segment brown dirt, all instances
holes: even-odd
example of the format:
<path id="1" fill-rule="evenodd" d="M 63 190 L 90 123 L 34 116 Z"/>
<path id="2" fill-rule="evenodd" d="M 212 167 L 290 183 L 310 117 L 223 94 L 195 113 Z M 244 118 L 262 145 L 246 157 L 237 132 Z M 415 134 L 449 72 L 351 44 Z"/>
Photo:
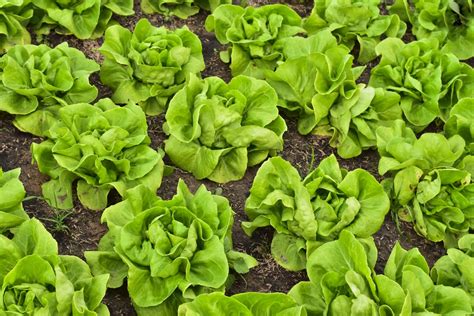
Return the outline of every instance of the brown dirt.
<path id="1" fill-rule="evenodd" d="M 294 273 L 286 271 L 277 265 L 271 257 L 269 249 L 272 236 L 272 229 L 260 229 L 250 239 L 240 228 L 240 223 L 246 220 L 244 205 L 257 168 L 249 169 L 242 180 L 223 185 L 207 181 L 198 181 L 188 173 L 178 170 L 164 179 L 158 194 L 165 199 L 173 196 L 179 178 L 183 178 L 192 190 L 204 183 L 211 191 L 222 190 L 222 195 L 228 198 L 235 212 L 234 235 L 234 245 L 236 249 L 252 254 L 261 264 L 246 275 L 236 276 L 234 285 L 227 292 L 232 294 L 247 291 L 280 291 L 285 292 L 298 282 L 307 278 L 304 272 Z M 106 227 L 100 224 L 100 212 L 87 211 L 77 202 L 72 214 L 63 221 L 68 229 L 62 232 L 55 232 L 54 222 L 50 221 L 57 213 L 40 199 L 33 199 L 24 203 L 28 213 L 41 219 L 57 240 L 61 254 L 72 254 L 83 258 L 83 251 L 94 250 L 101 237 L 106 231 Z M 0 114 L 0 165 L 5 171 L 17 167 L 22 167 L 21 178 L 29 196 L 41 196 L 41 184 L 47 180 L 31 162 L 30 144 L 42 140 L 16 130 L 9 115 Z M 217 75 L 228 81 L 230 77 L 228 66 L 220 61 L 218 52 L 224 48 L 215 39 L 213 34 L 206 32 L 203 26 L 207 14 L 201 13 L 184 21 L 176 18 L 165 19 L 159 15 L 144 15 L 136 5 L 136 15 L 126 18 L 122 17 L 118 19 L 121 24 L 131 29 L 141 17 L 148 17 L 155 26 L 165 25 L 174 28 L 186 25 L 202 39 L 206 68 L 202 76 Z M 379 250 L 379 258 L 376 269 L 380 273 L 397 239 L 405 248 L 418 247 L 431 264 L 444 253 L 442 244 L 431 243 L 415 234 L 409 224 L 402 223 L 399 231 L 389 214 L 383 226 L 374 237 Z M 335 152 L 328 144 L 328 139 L 315 136 L 301 136 L 296 131 L 296 123 L 292 120 L 288 120 L 288 132 L 284 135 L 285 146 L 281 155 L 295 166 L 303 176 L 309 171 L 311 165 L 317 165 L 321 159 Z M 119 289 L 108 291 L 104 302 L 109 306 L 112 315 L 135 315 L 125 286 Z M 101 58 L 98 52 L 102 40 L 81 41 L 69 36 L 51 35 L 45 40 L 52 46 L 64 41 L 84 52 L 87 56 L 100 62 Z M 340 160 L 341 165 L 348 169 L 362 168 L 366 169 L 379 178 L 377 174 L 378 154 L 374 151 L 366 151 L 359 157 L 347 160 Z M 154 149 L 160 147 L 166 137 L 162 130 L 163 116 L 148 118 L 149 132 Z M 289 3 L 301 14 L 309 14 L 313 3 L 301 1 L 293 1 Z M 100 84 L 97 73 L 91 79 L 99 88 L 101 97 L 110 97 L 110 90 Z M 281 1 L 253 0 L 248 2 L 259 5 Z M 360 81 L 367 82 L 370 67 L 369 66 Z"/>

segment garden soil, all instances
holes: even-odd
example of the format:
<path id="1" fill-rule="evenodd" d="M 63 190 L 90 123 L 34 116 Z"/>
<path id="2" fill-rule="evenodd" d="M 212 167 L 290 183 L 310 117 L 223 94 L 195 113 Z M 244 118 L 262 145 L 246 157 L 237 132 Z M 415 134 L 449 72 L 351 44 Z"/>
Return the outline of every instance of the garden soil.
<path id="1" fill-rule="evenodd" d="M 41 139 L 18 131 L 12 124 L 13 117 L 3 113 L 0 117 L 0 166 L 6 171 L 20 166 L 22 170 L 21 178 L 29 197 L 25 203 L 25 209 L 30 215 L 39 218 L 58 241 L 60 254 L 78 256 L 84 259 L 83 252 L 96 249 L 98 242 L 108 229 L 100 223 L 101 213 L 85 209 L 75 199 L 75 207 L 71 212 L 65 213 L 54 210 L 41 199 L 41 184 L 49 179 L 38 172 L 37 165 L 32 163 L 30 147 L 33 142 L 40 143 Z M 253 255 L 259 262 L 259 266 L 253 269 L 246 275 L 234 275 L 234 282 L 226 293 L 233 294 L 247 291 L 270 292 L 287 292 L 294 284 L 307 278 L 304 272 L 289 272 L 278 266 L 271 256 L 270 249 L 272 229 L 258 229 L 251 238 L 245 235 L 240 227 L 241 222 L 247 220 L 244 210 L 244 204 L 259 166 L 248 169 L 242 180 L 224 184 L 217 184 L 210 181 L 198 181 L 190 174 L 177 169 L 170 175 L 164 178 L 158 193 L 163 199 L 170 199 L 174 194 L 178 181 L 181 177 L 193 191 L 203 184 L 212 192 L 223 195 L 228 198 L 235 213 L 233 232 L 234 249 Z M 166 26 L 170 28 L 177 28 L 186 25 L 199 36 L 202 42 L 206 69 L 203 73 L 203 77 L 218 76 L 228 81 L 230 77 L 229 67 L 219 60 L 219 51 L 226 49 L 217 42 L 213 34 L 204 30 L 205 13 L 201 13 L 186 20 L 174 18 L 166 19 L 159 15 L 144 15 L 139 8 L 139 1 L 135 1 L 136 15 L 129 17 L 118 17 L 117 22 L 132 30 L 139 19 L 146 17 L 156 26 Z M 382 228 L 374 236 L 379 253 L 376 271 L 381 272 L 393 246 L 398 240 L 404 248 L 418 247 L 431 266 L 445 252 L 442 244 L 429 242 L 415 233 L 411 225 L 404 223 L 397 224 L 389 213 Z M 297 133 L 295 119 L 285 117 L 289 128 L 284 137 L 285 145 L 280 155 L 292 163 L 303 177 L 323 159 L 335 151 L 329 146 L 329 139 L 316 136 L 302 136 Z M 43 39 L 48 45 L 53 46 L 65 41 L 98 62 L 102 62 L 98 49 L 102 43 L 102 39 L 81 41 L 73 37 L 53 34 Z M 135 315 L 125 285 L 117 290 L 108 290 L 105 300 L 112 315 Z M 377 171 L 378 155 L 376 151 L 370 149 L 357 158 L 346 160 L 340 160 L 341 165 L 350 170 L 358 168 L 366 169 L 379 179 Z M 162 128 L 164 116 L 148 118 L 149 132 L 153 148 L 161 148 L 166 137 Z M 312 3 L 286 2 L 304 17 L 311 11 Z M 100 83 L 98 75 L 94 74 L 90 80 L 99 88 L 99 98 L 111 96 L 111 91 Z M 359 81 L 367 82 L 371 66 L 369 65 Z M 257 0 L 248 2 L 253 5 L 264 5 L 271 1 Z M 118 195 L 111 194 L 109 203 L 117 203 L 120 199 Z M 172 164 L 165 157 L 165 163 Z"/>

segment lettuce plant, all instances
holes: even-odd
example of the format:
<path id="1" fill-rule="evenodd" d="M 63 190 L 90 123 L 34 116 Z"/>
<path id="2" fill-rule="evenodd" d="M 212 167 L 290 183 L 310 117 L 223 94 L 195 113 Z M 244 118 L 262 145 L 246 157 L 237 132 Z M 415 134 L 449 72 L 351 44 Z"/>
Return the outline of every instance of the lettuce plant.
<path id="1" fill-rule="evenodd" d="M 31 0 L 2 0 L 0 3 L 0 23 L 2 27 L 0 30 L 0 53 L 7 49 L 16 45 L 26 44 L 30 42 L 30 35 L 26 27 L 26 26 L 33 15 L 33 10 L 27 6 Z"/>
<path id="2" fill-rule="evenodd" d="M 436 262 L 431 270 L 431 276 L 434 282 L 441 285 L 450 286 L 463 289 L 469 296 L 472 309 L 474 310 L 474 272 L 472 268 L 474 265 L 474 234 L 468 234 L 459 239 L 458 244 L 459 249 L 451 248 L 447 250 L 447 255 L 443 256 Z"/>
<path id="3" fill-rule="evenodd" d="M 359 44 L 359 52 L 358 61 L 362 63 L 367 63 L 376 57 L 375 47 L 380 41 L 381 37 L 402 37 L 406 30 L 406 25 L 397 14 L 387 15 L 380 15 L 380 0 L 316 0 L 311 15 L 305 20 L 305 27 L 310 35 L 325 30 L 330 30 L 332 34 L 336 36 L 339 42 L 352 50 L 356 42 Z"/>
<path id="4" fill-rule="evenodd" d="M 157 13 L 163 14 L 168 17 L 171 16 L 176 16 L 182 19 L 185 19 L 189 17 L 198 13 L 201 8 L 208 11 L 213 11 L 219 6 L 225 4 L 230 4 L 231 0 L 186 0 L 142 0 L 141 3 L 141 7 L 144 12 L 148 14 Z"/>
<path id="5" fill-rule="evenodd" d="M 443 51 L 455 54 L 458 58 L 463 60 L 474 57 L 474 7 L 472 1 L 468 0 L 453 1 L 449 0 L 439 0 L 435 1 L 419 0 L 395 0 L 394 4 L 389 8 L 390 12 L 399 15 L 401 19 L 412 24 L 412 31 L 417 39 L 432 38 L 436 39 L 443 45 Z"/>
<path id="6" fill-rule="evenodd" d="M 416 248 L 408 250 L 404 249 L 397 243 L 393 249 L 389 258 L 385 266 L 383 275 L 376 275 L 374 278 L 378 289 L 377 293 L 380 301 L 380 311 L 386 315 L 411 315 L 415 314 L 446 315 L 463 315 L 470 314 L 472 311 L 467 293 L 461 289 L 449 286 L 438 284 L 432 281 L 429 275 L 429 267 L 425 259 Z"/>
<path id="7" fill-rule="evenodd" d="M 109 25 L 113 14 L 122 15 L 130 15 L 134 14 L 133 5 L 133 0 L 33 0 L 32 3 L 35 7 L 35 16 L 32 21 L 33 27 L 40 34 L 49 34 L 52 28 L 57 32 L 63 34 L 72 34 L 80 39 L 86 39 L 100 37 Z"/>
<path id="8" fill-rule="evenodd" d="M 389 124 L 391 121 L 402 118 L 402 114 L 399 104 L 400 97 L 397 93 L 378 88 L 367 87 L 363 84 L 359 84 L 356 91 L 349 99 L 339 96 L 330 106 L 326 111 L 318 110 L 321 119 L 318 124 L 313 133 L 323 135 L 331 135 L 330 145 L 336 148 L 339 156 L 343 158 L 351 158 L 360 155 L 363 150 L 376 146 L 376 130 L 379 126 Z"/>
<path id="9" fill-rule="evenodd" d="M 401 101 L 400 105 L 406 119 L 415 130 L 419 131 L 423 129 L 437 118 L 446 119 L 450 110 L 460 99 L 471 96 L 474 89 L 474 70 L 468 65 L 459 61 L 453 54 L 442 52 L 439 48 L 438 43 L 435 39 L 416 41 L 405 44 L 400 39 L 388 38 L 376 46 L 376 53 L 381 56 L 380 63 L 372 69 L 369 85 L 400 93 Z"/>
<path id="10" fill-rule="evenodd" d="M 377 258 L 377 251 L 372 239 L 357 239 L 349 231 L 343 231 L 339 239 L 325 244 L 314 251 L 308 259 L 307 271 L 310 281 L 301 282 L 290 290 L 289 295 L 294 298 L 297 303 L 304 306 L 307 310 L 309 315 L 452 315 L 466 315 L 472 311 L 467 293 L 461 289 L 449 286 L 435 284 L 430 278 L 428 264 L 417 248 L 406 251 L 397 243 L 393 249 L 385 267 L 383 274 L 375 274 L 374 269 Z"/>
<path id="11" fill-rule="evenodd" d="M 198 74 L 205 68 L 202 53 L 202 47 L 199 38 L 185 27 L 174 30 L 169 30 L 164 27 L 153 27 L 147 19 L 141 19 L 137 24 L 133 32 L 119 25 L 113 26 L 107 29 L 104 42 L 99 52 L 106 57 L 101 68 L 100 77 L 103 83 L 111 88 L 114 92 L 112 99 L 117 103 L 126 103 L 131 101 L 140 105 L 148 115 L 157 115 L 164 110 L 170 98 L 183 87 L 187 77 L 191 74 Z"/>
<path id="12" fill-rule="evenodd" d="M 213 195 L 202 185 L 193 195 L 181 179 L 177 189 L 177 194 L 170 200 L 162 200 L 146 187 L 139 186 L 130 190 L 126 193 L 124 201 L 108 208 L 104 212 L 101 220 L 109 226 L 109 232 L 104 236 L 99 245 L 99 250 L 84 253 L 95 274 L 110 273 L 111 277 L 108 286 L 114 288 L 122 285 L 124 278 L 127 278 L 128 290 L 138 315 L 176 315 L 179 304 L 192 300 L 199 294 L 224 290 L 229 276 L 229 265 L 241 274 L 257 264 L 254 258 L 232 250 L 232 235 L 233 212 L 227 199 L 221 196 Z"/>
<path id="13" fill-rule="evenodd" d="M 417 138 L 414 132 L 401 120 L 395 120 L 388 126 L 382 126 L 378 128 L 376 132 L 377 138 L 377 148 L 381 157 L 379 162 L 378 171 L 380 175 L 385 175 L 388 171 L 396 172 L 410 166 L 415 166 L 426 172 L 430 171 L 437 168 L 454 167 L 464 153 L 465 142 L 462 137 L 458 135 L 454 135 L 448 138 L 441 134 L 433 133 L 426 133 Z"/>
<path id="14" fill-rule="evenodd" d="M 7 230 L 18 226 L 23 222 L 28 219 L 28 216 L 25 212 L 22 205 L 23 198 L 25 197 L 25 190 L 22 183 L 19 179 L 19 176 L 21 171 L 19 168 L 4 172 L 0 167 L 0 234 Z"/>
<path id="15" fill-rule="evenodd" d="M 244 175 L 247 167 L 256 165 L 283 148 L 283 134 L 286 130 L 286 125 L 284 121 L 279 115 L 277 105 L 277 96 L 273 88 L 264 81 L 245 76 L 239 76 L 234 78 L 227 84 L 218 77 L 210 77 L 200 81 L 196 76 L 192 76 L 188 84 L 172 99 L 166 114 L 165 132 L 171 136 L 165 141 L 165 151 L 175 165 L 185 170 L 192 172 L 195 177 L 199 179 L 207 178 L 220 183 L 241 179 Z"/>
<path id="16" fill-rule="evenodd" d="M 447 137 L 451 137 L 455 135 L 459 135 L 465 140 L 466 144 L 466 153 L 470 155 L 474 155 L 474 97 L 461 99 L 456 105 L 454 105 L 449 114 L 449 117 L 444 127 L 444 131 Z"/>
<path id="17" fill-rule="evenodd" d="M 288 294 L 299 304 L 305 307 L 310 315 L 379 315 L 377 306 L 376 285 L 373 279 L 373 271 L 377 258 L 377 250 L 372 238 L 359 240 L 347 230 L 343 230 L 338 239 L 324 244 L 318 248 L 308 257 L 307 270 L 309 281 L 303 281 L 294 286 Z"/>
<path id="18" fill-rule="evenodd" d="M 386 180 L 387 186 L 392 191 L 393 209 L 403 221 L 414 222 L 414 227 L 417 233 L 433 241 L 444 241 L 446 246 L 453 246 L 458 238 L 473 228 L 474 186 L 471 179 L 471 173 L 458 165 L 459 159 L 463 154 L 465 141 L 458 135 L 447 138 L 440 134 L 425 133 L 418 140 L 411 130 L 405 126 L 404 122 L 399 120 L 390 127 L 378 127 L 377 132 L 377 145 L 381 158 L 379 162 L 379 171 L 381 175 L 391 171 L 393 175 L 393 179 Z"/>
<path id="19" fill-rule="evenodd" d="M 351 99 L 357 90 L 356 80 L 362 72 L 363 67 L 352 68 L 353 57 L 349 53 L 347 48 L 338 46 L 335 38 L 328 31 L 306 38 L 297 38 L 287 39 L 281 43 L 281 52 L 285 57 L 285 61 L 279 65 L 275 71 L 265 71 L 265 78 L 279 94 L 279 106 L 298 115 L 298 132 L 305 135 L 311 133 L 320 121 L 328 115 L 329 110 L 338 97 L 342 103 L 342 99 Z"/>
<path id="20" fill-rule="evenodd" d="M 18 45 L 12 48 L 0 58 L 0 110 L 16 115 L 15 126 L 21 130 L 40 136 L 44 136 L 48 126 L 54 119 L 58 106 L 75 103 L 90 102 L 96 98 L 98 92 L 96 87 L 89 83 L 89 75 L 99 70 L 99 65 L 92 60 L 86 58 L 83 53 L 76 49 L 68 47 L 68 43 L 63 43 L 53 48 L 43 45 Z"/>
<path id="21" fill-rule="evenodd" d="M 221 53 L 221 57 L 224 62 L 231 62 L 230 68 L 234 77 L 241 74 L 260 78 L 264 78 L 263 71 L 266 69 L 273 70 L 282 58 L 282 53 L 273 47 L 283 39 L 306 33 L 302 27 L 302 20 L 300 16 L 287 5 L 279 4 L 265 5 L 257 8 L 250 6 L 244 8 L 239 5 L 220 5 L 206 20 L 205 25 L 208 32 L 215 32 L 216 39 L 222 44 L 230 44 L 231 46 L 228 51 Z"/>
<path id="22" fill-rule="evenodd" d="M 143 184 L 154 191 L 160 186 L 163 168 L 162 156 L 149 146 L 151 141 L 147 133 L 147 126 L 145 114 L 137 105 L 129 104 L 123 107 L 116 106 L 110 99 L 102 99 L 94 105 L 83 103 L 74 104 L 65 106 L 58 110 L 58 120 L 48 128 L 48 139 L 40 144 L 32 143 L 33 160 L 37 162 L 40 171 L 50 176 L 51 180 L 42 185 L 44 197 L 52 206 L 63 209 L 72 208 L 72 183 L 77 180 L 77 194 L 81 203 L 88 208 L 99 211 L 107 206 L 107 197 L 111 189 L 115 189 L 122 196 L 128 188 Z"/>
<path id="23" fill-rule="evenodd" d="M 109 312 L 106 306 L 101 302 L 105 294 L 108 275 L 92 276 L 90 269 L 86 263 L 77 257 L 58 255 L 58 247 L 56 242 L 37 219 L 31 219 L 20 225 L 11 239 L 0 235 L 0 315 L 89 315 L 108 316 Z"/>
<path id="24" fill-rule="evenodd" d="M 337 239 L 343 228 L 362 238 L 368 237 L 379 230 L 390 207 L 389 200 L 383 188 L 371 174 L 361 169 L 349 171 L 340 168 L 336 159 L 333 155 L 320 162 L 319 166 L 308 174 L 302 181 L 297 171 L 291 164 L 279 157 L 272 158 L 263 164 L 257 173 L 250 191 L 250 195 L 246 202 L 245 209 L 250 221 L 241 223 L 244 230 L 250 236 L 256 228 L 270 226 L 276 230 L 271 246 L 272 254 L 278 263 L 289 270 L 300 270 L 306 267 L 306 258 L 322 243 Z"/>
<path id="25" fill-rule="evenodd" d="M 235 315 L 244 316 L 277 315 L 285 316 L 283 315 L 303 316 L 307 315 L 305 308 L 296 304 L 296 302 L 288 295 L 281 293 L 268 293 L 246 292 L 228 297 L 221 293 L 200 294 L 194 301 L 183 304 L 179 307 L 178 316 L 213 315 L 228 315 L 231 310 Z"/>

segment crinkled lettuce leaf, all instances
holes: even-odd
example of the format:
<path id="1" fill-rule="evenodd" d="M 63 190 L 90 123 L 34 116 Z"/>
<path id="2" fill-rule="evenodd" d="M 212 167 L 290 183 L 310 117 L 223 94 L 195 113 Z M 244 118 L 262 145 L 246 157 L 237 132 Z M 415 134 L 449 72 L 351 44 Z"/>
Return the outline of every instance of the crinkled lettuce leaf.
<path id="1" fill-rule="evenodd" d="M 19 178 L 21 170 L 20 168 L 12 169 L 14 170 L 4 171 L 0 167 L 0 234 L 18 226 L 29 218 L 23 208 L 22 203 L 25 196 L 25 190 L 23 185 Z"/>
<path id="2" fill-rule="evenodd" d="M 444 131 L 447 136 L 450 137 L 457 135 L 461 136 L 465 141 L 466 145 L 466 154 L 470 155 L 474 155 L 474 97 L 470 97 L 468 98 L 464 98 L 454 105 L 449 114 L 449 117 L 444 127 Z"/>

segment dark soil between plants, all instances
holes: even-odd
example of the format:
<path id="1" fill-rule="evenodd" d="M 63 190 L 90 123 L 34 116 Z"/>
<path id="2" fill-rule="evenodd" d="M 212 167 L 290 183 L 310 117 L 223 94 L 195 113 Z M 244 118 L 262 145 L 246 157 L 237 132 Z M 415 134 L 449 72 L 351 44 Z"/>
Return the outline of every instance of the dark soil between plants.
<path id="1" fill-rule="evenodd" d="M 277 291 L 286 292 L 296 283 L 307 278 L 304 272 L 294 273 L 286 271 L 276 264 L 270 255 L 270 245 L 272 237 L 272 229 L 260 229 L 250 238 L 244 234 L 239 224 L 247 219 L 244 210 L 244 204 L 258 167 L 249 169 L 242 180 L 221 185 L 208 181 L 197 181 L 191 174 L 178 170 L 164 178 L 158 193 L 164 199 L 172 198 L 179 178 L 184 179 L 192 191 L 203 183 L 211 192 L 219 192 L 229 200 L 235 213 L 233 232 L 234 247 L 238 250 L 251 254 L 260 262 L 259 266 L 244 276 L 235 275 L 235 282 L 228 290 L 228 295 L 246 291 L 273 292 Z M 107 229 L 100 221 L 101 213 L 85 209 L 76 201 L 72 214 L 64 220 L 65 227 L 58 226 L 57 213 L 38 197 L 25 201 L 25 208 L 30 215 L 39 218 L 53 234 L 58 242 L 61 254 L 76 255 L 83 258 L 83 251 L 96 249 L 98 242 Z M 22 170 L 21 178 L 29 196 L 41 196 L 41 184 L 47 180 L 32 163 L 30 147 L 33 142 L 41 142 L 39 138 L 18 131 L 12 124 L 12 116 L 0 113 L 0 166 L 6 171 L 20 166 Z M 225 49 L 216 40 L 213 34 L 205 31 L 204 24 L 207 13 L 201 13 L 186 20 L 181 20 L 176 18 L 166 19 L 159 15 L 143 15 L 136 0 L 136 14 L 131 17 L 123 17 L 116 19 L 123 25 L 132 29 L 140 18 L 146 17 L 156 26 L 164 25 L 170 28 L 175 28 L 186 25 L 199 36 L 202 42 L 206 68 L 202 76 L 218 76 L 227 81 L 231 78 L 228 66 L 219 60 L 219 51 Z M 377 272 L 381 272 L 393 246 L 398 239 L 405 248 L 418 247 L 431 266 L 444 252 L 443 245 L 432 243 L 417 235 L 409 224 L 401 223 L 399 230 L 389 213 L 379 232 L 374 236 L 379 252 L 379 257 L 376 268 Z M 335 151 L 329 146 L 329 139 L 315 136 L 302 136 L 297 133 L 295 120 L 287 119 L 288 130 L 284 137 L 285 146 L 281 156 L 288 160 L 304 175 L 324 158 Z M 102 43 L 102 39 L 81 41 L 72 37 L 53 34 L 45 39 L 46 43 L 53 46 L 65 41 L 71 46 L 83 51 L 87 56 L 101 63 L 101 58 L 98 49 Z M 122 288 L 108 291 L 105 300 L 112 315 L 135 315 L 125 285 Z M 380 179 L 377 172 L 378 156 L 377 151 L 366 151 L 359 157 L 348 160 L 340 160 L 341 165 L 348 169 L 364 168 Z M 150 136 L 154 148 L 160 148 L 166 136 L 162 131 L 163 116 L 148 118 Z M 302 15 L 307 15 L 311 11 L 312 3 L 286 2 Z M 99 98 L 111 96 L 110 90 L 100 84 L 97 73 L 91 79 L 100 90 Z M 370 69 L 370 65 L 360 80 L 367 83 Z M 277 1 L 256 0 L 249 3 L 259 5 Z M 118 196 L 112 196 L 110 203 L 119 202 Z M 169 160 L 165 159 L 166 164 L 170 164 Z"/>

